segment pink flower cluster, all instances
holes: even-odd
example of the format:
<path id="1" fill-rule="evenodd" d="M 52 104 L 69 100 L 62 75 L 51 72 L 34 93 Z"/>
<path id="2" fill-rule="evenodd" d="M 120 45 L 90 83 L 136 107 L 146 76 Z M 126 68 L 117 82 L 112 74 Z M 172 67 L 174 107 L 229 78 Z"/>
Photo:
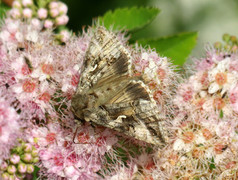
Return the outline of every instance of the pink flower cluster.
<path id="1" fill-rule="evenodd" d="M 12 102 L 13 104 L 13 99 L 9 98 L 7 98 L 7 90 L 4 91 L 4 89 L 0 89 L 0 97 L 1 95 L 0 102 L 0 165 L 2 161 L 10 155 L 10 149 L 14 146 L 17 141 L 17 137 L 18 139 L 20 135 L 20 129 L 22 126 L 21 121 L 20 123 L 20 118 L 16 111 L 15 111 L 14 107 L 11 107 Z"/>
<path id="2" fill-rule="evenodd" d="M 152 174 L 153 178 L 163 177 L 163 179 L 170 179 L 176 177 L 175 179 L 201 179 L 205 178 L 226 179 L 237 179 L 238 147 L 238 135 L 237 126 L 238 128 L 236 102 L 237 104 L 237 85 L 238 79 L 236 66 L 238 61 L 237 54 L 222 52 L 211 49 L 207 53 L 207 57 L 195 62 L 194 73 L 186 80 L 178 86 L 176 95 L 174 96 L 175 116 L 172 122 L 173 137 L 170 144 L 164 149 L 158 152 L 159 156 L 156 162 L 157 168 Z"/>
<path id="3" fill-rule="evenodd" d="M 78 38 L 72 38 L 67 46 L 61 46 L 54 42 L 51 32 L 46 31 L 42 33 L 30 25 L 25 24 L 15 20 L 7 19 L 5 25 L 3 25 L 0 35 L 2 54 L 3 54 L 2 61 L 0 68 L 3 73 L 1 76 L 2 81 L 1 82 L 2 86 L 9 85 L 8 89 L 11 90 L 12 96 L 17 98 L 23 108 L 29 107 L 34 114 L 36 109 L 38 114 L 41 118 L 46 113 L 50 113 L 53 117 L 55 113 L 55 106 L 59 106 L 64 103 L 69 105 L 68 101 L 71 97 L 72 92 L 76 89 L 80 74 L 79 71 L 86 49 L 88 42 L 86 41 L 86 37 Z M 63 99 L 58 103 L 55 99 L 59 98 Z"/>
<path id="4" fill-rule="evenodd" d="M 38 0 L 36 4 L 33 0 L 15 0 L 12 5 L 13 7 L 9 12 L 9 17 L 15 20 L 18 19 L 25 19 L 29 21 L 35 28 L 42 29 L 49 29 L 56 28 L 60 26 L 62 27 L 66 25 L 68 23 L 69 19 L 67 15 L 68 9 L 67 5 L 62 2 L 55 0 L 52 1 Z M 57 37 L 61 42 L 65 42 L 69 39 L 70 35 L 70 32 L 64 28 L 64 30 L 60 31 L 60 32 Z"/>
<path id="5" fill-rule="evenodd" d="M 51 177 L 65 177 L 69 179 L 98 179 L 101 177 L 96 173 L 102 169 L 105 160 L 105 153 L 113 154 L 112 146 L 117 142 L 117 138 L 113 132 L 107 129 L 101 127 L 93 128 L 89 125 L 82 126 L 75 129 L 63 129 L 59 124 L 55 123 L 51 123 L 44 127 L 39 127 L 32 130 L 28 140 L 36 146 L 39 152 L 39 156 L 41 161 L 40 167 L 45 171 L 41 172 L 43 177 L 46 173 Z"/>

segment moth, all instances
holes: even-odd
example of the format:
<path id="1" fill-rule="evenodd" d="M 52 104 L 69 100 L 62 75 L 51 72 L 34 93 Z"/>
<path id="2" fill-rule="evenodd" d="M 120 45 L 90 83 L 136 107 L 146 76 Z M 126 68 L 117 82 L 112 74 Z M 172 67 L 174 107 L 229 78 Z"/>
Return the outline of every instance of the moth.
<path id="1" fill-rule="evenodd" d="M 160 111 L 143 77 L 133 76 L 132 71 L 132 56 L 125 46 L 121 43 L 114 33 L 107 30 L 103 27 L 97 27 L 89 45 L 85 58 L 79 82 L 76 92 L 72 98 L 72 110 L 76 116 L 80 119 L 110 128 L 137 139 L 152 144 L 160 146 L 164 146 L 167 141 L 166 131 L 163 127 L 163 118 L 160 117 Z"/>

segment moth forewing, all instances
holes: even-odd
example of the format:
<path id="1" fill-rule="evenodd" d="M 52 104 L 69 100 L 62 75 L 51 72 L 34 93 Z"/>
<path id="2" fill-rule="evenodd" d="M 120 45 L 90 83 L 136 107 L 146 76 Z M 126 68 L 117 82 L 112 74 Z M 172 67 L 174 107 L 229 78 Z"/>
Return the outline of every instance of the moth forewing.
<path id="1" fill-rule="evenodd" d="M 123 44 L 118 39 L 116 35 L 102 27 L 98 27 L 93 36 L 86 55 L 83 69 L 81 75 L 79 84 L 76 92 L 72 99 L 72 108 L 76 116 L 82 119 L 113 129 L 140 140 L 156 145 L 163 146 L 166 142 L 166 134 L 160 125 L 162 119 L 159 115 L 161 113 L 148 87 L 142 77 L 133 77 L 132 74 L 131 60 L 132 58 L 129 52 Z"/>

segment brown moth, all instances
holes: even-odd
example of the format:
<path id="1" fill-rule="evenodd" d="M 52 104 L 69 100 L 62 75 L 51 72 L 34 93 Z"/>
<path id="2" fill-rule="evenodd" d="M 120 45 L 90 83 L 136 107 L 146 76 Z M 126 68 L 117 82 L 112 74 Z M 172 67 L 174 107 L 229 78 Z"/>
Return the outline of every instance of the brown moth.
<path id="1" fill-rule="evenodd" d="M 78 118 L 104 126 L 118 131 L 127 135 L 154 145 L 163 146 L 166 144 L 167 138 L 166 132 L 161 124 L 163 123 L 158 107 L 150 92 L 150 91 L 142 77 L 132 77 L 132 58 L 129 52 L 113 33 L 108 31 L 102 27 L 98 27 L 95 31 L 88 48 L 85 59 L 78 87 L 75 94 L 72 99 L 72 110 Z"/>

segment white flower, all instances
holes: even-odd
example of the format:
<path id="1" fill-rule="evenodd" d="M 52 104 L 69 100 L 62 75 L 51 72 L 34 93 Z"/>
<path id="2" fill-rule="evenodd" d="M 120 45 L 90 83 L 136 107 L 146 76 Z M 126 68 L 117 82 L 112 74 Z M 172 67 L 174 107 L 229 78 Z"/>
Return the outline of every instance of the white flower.
<path id="1" fill-rule="evenodd" d="M 216 92 L 221 89 L 222 89 L 221 95 L 222 95 L 227 92 L 236 81 L 237 81 L 238 75 L 235 75 L 237 74 L 226 72 L 228 71 L 231 60 L 230 58 L 225 58 L 225 59 L 219 62 L 218 62 L 217 66 L 208 72 L 208 76 L 209 80 L 211 83 L 208 90 L 209 93 L 212 94 Z"/>

